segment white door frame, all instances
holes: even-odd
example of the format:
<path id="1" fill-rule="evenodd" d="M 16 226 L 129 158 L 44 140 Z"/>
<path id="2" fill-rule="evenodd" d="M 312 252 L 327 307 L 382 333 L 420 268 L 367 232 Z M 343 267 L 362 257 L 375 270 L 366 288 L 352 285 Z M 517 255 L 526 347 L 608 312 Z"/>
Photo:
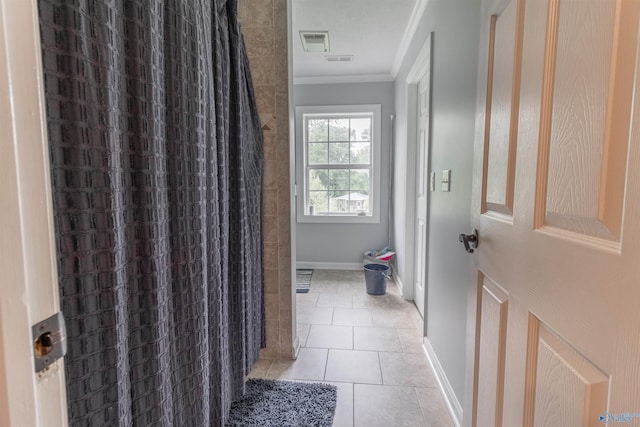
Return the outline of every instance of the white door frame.
<path id="1" fill-rule="evenodd" d="M 431 68 L 431 58 L 433 33 L 429 33 L 405 80 L 407 121 L 406 126 L 407 144 L 405 201 L 406 199 L 405 245 L 403 249 L 405 262 L 402 293 L 403 298 L 410 300 L 414 299 L 415 268 L 414 257 L 416 249 L 415 229 L 416 215 L 416 181 L 417 177 L 416 162 L 416 150 L 418 114 L 417 106 L 418 96 L 418 84 Z M 425 304 L 426 306 L 428 285 L 425 279 Z M 426 332 L 426 315 L 424 332 Z M 430 147 L 430 133 L 428 147 Z"/>
<path id="2" fill-rule="evenodd" d="M 31 326 L 59 311 L 59 302 L 53 224 L 49 163 L 38 12 L 36 0 L 0 0 L 0 109 L 0 222 L 0 269 L 2 276 L 0 287 L 0 426 L 64 426 L 68 425 L 63 360 L 57 361 L 41 374 L 35 374 Z"/>

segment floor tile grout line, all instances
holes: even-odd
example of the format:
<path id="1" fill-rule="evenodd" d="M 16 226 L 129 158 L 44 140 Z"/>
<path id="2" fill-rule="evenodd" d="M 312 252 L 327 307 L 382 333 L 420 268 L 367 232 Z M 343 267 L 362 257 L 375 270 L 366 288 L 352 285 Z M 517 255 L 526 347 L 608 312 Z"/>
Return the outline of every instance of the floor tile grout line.
<path id="1" fill-rule="evenodd" d="M 352 392 L 351 399 L 352 416 L 351 425 L 355 427 L 355 416 L 356 412 L 355 407 L 355 383 L 352 382 L 351 385 Z"/>
<path id="2" fill-rule="evenodd" d="M 427 417 L 421 403 L 420 404 L 420 399 L 417 393 L 417 387 L 413 387 L 413 391 L 419 408 L 422 415 L 423 420 L 426 424 L 427 420 L 428 422 Z"/>
<path id="3" fill-rule="evenodd" d="M 323 380 L 326 381 L 326 376 L 328 368 L 329 352 L 331 350 L 327 348 L 327 355 L 326 357 L 324 370 L 323 375 Z"/>
<path id="4" fill-rule="evenodd" d="M 380 371 L 381 383 L 383 385 L 385 385 L 384 381 L 384 377 L 381 360 L 380 353 L 378 350 L 377 354 L 379 366 Z"/>
<path id="5" fill-rule="evenodd" d="M 355 347 L 355 327 L 353 326 L 351 326 L 352 333 L 351 338 L 352 336 L 352 350 L 356 350 Z"/>

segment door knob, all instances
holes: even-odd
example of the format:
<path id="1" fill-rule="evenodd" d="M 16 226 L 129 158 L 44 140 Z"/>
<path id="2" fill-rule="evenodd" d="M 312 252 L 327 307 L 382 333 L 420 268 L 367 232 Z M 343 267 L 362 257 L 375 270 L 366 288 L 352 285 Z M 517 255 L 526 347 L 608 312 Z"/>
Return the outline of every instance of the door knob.
<path id="1" fill-rule="evenodd" d="M 476 229 L 473 229 L 471 234 L 467 235 L 468 234 L 459 234 L 459 242 L 463 243 L 465 250 L 469 253 L 473 253 L 475 248 L 477 248 L 478 244 L 478 233 Z"/>

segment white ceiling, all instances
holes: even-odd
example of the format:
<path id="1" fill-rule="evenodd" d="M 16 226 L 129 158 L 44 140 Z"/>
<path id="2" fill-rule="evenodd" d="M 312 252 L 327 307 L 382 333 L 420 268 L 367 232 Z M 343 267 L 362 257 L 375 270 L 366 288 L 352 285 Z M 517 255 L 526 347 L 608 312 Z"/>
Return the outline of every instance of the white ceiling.
<path id="1" fill-rule="evenodd" d="M 415 20 L 412 15 L 419 16 L 422 0 L 293 0 L 292 5 L 293 45 L 293 67 L 294 83 L 348 82 L 361 81 L 378 81 L 393 80 L 400 60 L 407 48 L 408 38 L 415 29 Z M 329 31 L 330 53 L 308 53 L 303 51 L 299 33 L 301 31 Z M 328 62 L 324 59 L 326 55 L 353 55 L 353 62 Z"/>

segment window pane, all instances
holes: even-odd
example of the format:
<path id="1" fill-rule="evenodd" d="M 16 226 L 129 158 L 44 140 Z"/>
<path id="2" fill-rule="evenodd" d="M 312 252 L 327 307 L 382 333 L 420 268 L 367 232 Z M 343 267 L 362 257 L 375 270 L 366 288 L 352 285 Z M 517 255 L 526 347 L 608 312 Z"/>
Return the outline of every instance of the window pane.
<path id="1" fill-rule="evenodd" d="M 321 214 L 325 214 L 328 212 L 329 204 L 328 205 L 329 197 L 329 192 L 323 191 L 309 191 L 309 213 L 315 215 Z"/>
<path id="2" fill-rule="evenodd" d="M 371 118 L 359 118 L 357 119 L 351 119 L 351 141 L 371 141 Z"/>
<path id="3" fill-rule="evenodd" d="M 313 191 L 328 191 L 328 186 L 329 182 L 328 175 L 328 170 L 309 170 L 309 189 Z"/>
<path id="4" fill-rule="evenodd" d="M 350 191 L 360 193 L 364 195 L 369 195 L 369 169 L 350 169 Z"/>
<path id="5" fill-rule="evenodd" d="M 327 164 L 328 158 L 328 143 L 308 143 L 309 150 L 308 154 L 309 158 L 309 164 Z"/>
<path id="6" fill-rule="evenodd" d="M 324 141 L 328 140 L 328 119 L 310 119 L 307 121 L 308 135 L 308 142 Z"/>
<path id="7" fill-rule="evenodd" d="M 329 170 L 329 181 L 330 189 L 334 191 L 338 191 L 342 190 L 345 191 L 349 190 L 349 170 Z"/>
<path id="8" fill-rule="evenodd" d="M 368 143 L 351 143 L 350 146 L 351 155 L 350 156 L 350 164 L 371 164 L 370 149 L 371 144 L 367 142 Z"/>
<path id="9" fill-rule="evenodd" d="M 349 195 L 348 206 L 349 212 L 357 214 L 360 212 L 369 213 L 369 196 L 358 192 L 350 192 Z"/>
<path id="10" fill-rule="evenodd" d="M 335 191 L 331 192 L 331 196 L 329 201 L 330 203 L 330 213 L 349 213 L 349 193 L 346 191 Z"/>
<path id="11" fill-rule="evenodd" d="M 349 143 L 329 143 L 329 164 L 349 164 Z"/>
<path id="12" fill-rule="evenodd" d="M 315 216 L 309 222 L 322 221 L 322 217 L 331 216 L 348 218 L 344 222 L 366 222 L 366 220 L 358 221 L 355 216 L 371 216 L 378 208 L 378 193 L 374 194 L 374 179 L 380 165 L 374 165 L 373 157 L 379 148 L 373 137 L 374 118 L 378 118 L 377 111 L 368 111 L 356 105 L 346 108 L 341 107 L 334 111 L 329 108 L 321 109 L 316 107 L 302 110 L 302 122 L 304 135 L 303 163 L 298 173 L 302 174 L 304 185 L 302 196 L 304 204 L 301 208 L 304 216 Z M 376 206 L 372 204 L 375 200 Z"/>
<path id="13" fill-rule="evenodd" d="M 329 141 L 349 141 L 349 119 L 329 119 Z"/>

